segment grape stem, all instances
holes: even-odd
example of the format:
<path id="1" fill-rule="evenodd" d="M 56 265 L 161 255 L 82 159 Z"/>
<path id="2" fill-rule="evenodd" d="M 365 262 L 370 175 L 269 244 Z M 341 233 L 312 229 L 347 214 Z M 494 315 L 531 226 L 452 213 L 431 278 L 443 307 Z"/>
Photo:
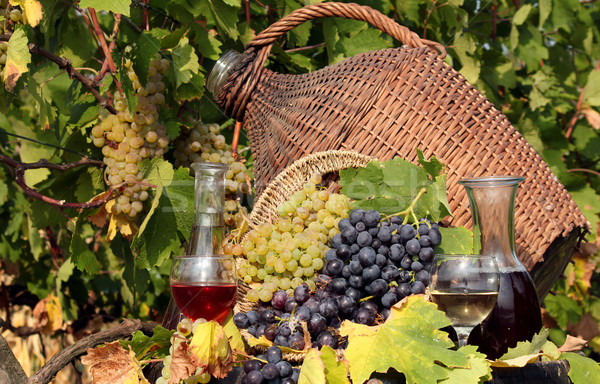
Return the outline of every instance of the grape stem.
<path id="1" fill-rule="evenodd" d="M 408 207 L 404 210 L 397 213 L 391 214 L 381 219 L 380 222 L 385 221 L 393 217 L 400 216 L 404 216 L 403 219 L 406 224 L 411 216 L 414 221 L 414 223 L 418 223 L 418 219 L 414 211 L 414 207 L 415 207 L 418 201 L 422 196 L 422 195 L 426 193 L 426 188 L 421 188 L 413 200 Z"/>

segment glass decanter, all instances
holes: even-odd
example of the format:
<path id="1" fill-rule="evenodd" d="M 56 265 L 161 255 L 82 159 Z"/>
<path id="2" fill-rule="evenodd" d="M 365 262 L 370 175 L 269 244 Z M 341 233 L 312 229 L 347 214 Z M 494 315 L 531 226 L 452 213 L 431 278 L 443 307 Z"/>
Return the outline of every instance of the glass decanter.
<path id="1" fill-rule="evenodd" d="M 236 301 L 237 283 L 234 261 L 232 257 L 223 254 L 222 245 L 226 229 L 223 216 L 224 212 L 224 179 L 229 166 L 218 163 L 197 163 L 192 165 L 195 175 L 195 190 L 194 221 L 186 254 L 174 258 L 172 263 L 170 281 L 173 299 L 164 322 L 165 326 L 174 327 L 181 318 L 182 314 L 194 320 L 200 318 L 222 322 Z"/>
<path id="2" fill-rule="evenodd" d="M 496 305 L 488 317 L 471 332 L 468 343 L 479 346 L 479 351 L 486 354 L 489 359 L 499 358 L 518 342 L 532 339 L 533 335 L 539 332 L 542 326 L 540 306 L 535 285 L 526 269 L 516 256 L 514 233 L 514 204 L 518 186 L 525 178 L 512 176 L 492 176 L 487 177 L 464 179 L 458 182 L 466 188 L 472 212 L 474 240 L 474 253 L 496 257 L 500 273 L 500 287 Z"/>

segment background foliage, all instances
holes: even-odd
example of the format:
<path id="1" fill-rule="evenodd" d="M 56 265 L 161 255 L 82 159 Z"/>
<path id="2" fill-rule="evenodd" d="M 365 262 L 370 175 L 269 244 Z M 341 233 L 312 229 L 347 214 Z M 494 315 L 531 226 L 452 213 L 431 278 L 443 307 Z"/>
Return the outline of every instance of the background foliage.
<path id="1" fill-rule="evenodd" d="M 149 214 L 138 223 L 140 230 L 132 240 L 118 234 L 111 242 L 106 239 L 107 226 L 101 208 L 61 209 L 26 194 L 15 181 L 14 168 L 7 159 L 31 164 L 45 158 L 52 164 L 71 163 L 84 157 L 103 159 L 100 150 L 91 145 L 90 130 L 108 111 L 89 89 L 97 89 L 101 98 L 110 104 L 119 87 L 131 103 L 135 103 L 131 82 L 127 80 L 124 59 L 130 57 L 140 78 L 146 78 L 148 62 L 157 52 L 172 62 L 166 77 L 166 102 L 159 115 L 172 141 L 180 134 L 181 114 L 190 114 L 205 122 L 226 123 L 228 119 L 218 110 L 204 87 L 206 76 L 221 53 L 229 49 L 240 50 L 258 32 L 296 8 L 319 1 L 279 0 L 122 0 L 40 1 L 42 16 L 37 25 L 35 1 L 10 0 L 13 8 L 21 8 L 30 24 L 8 22 L 10 18 L 0 16 L 0 23 L 9 26 L 0 39 L 9 42 L 9 54 L 3 80 L 0 95 L 0 186 L 0 300 L 10 314 L 11 305 L 32 304 L 51 295 L 58 297 L 66 325 L 53 331 L 58 334 L 74 332 L 95 318 L 112 319 L 127 316 L 160 320 L 168 300 L 168 273 L 171 254 L 180 252 L 190 232 L 191 212 L 184 208 L 194 192 L 186 169 L 173 169 L 173 150 L 163 158 L 144 165 L 150 181 L 159 186 L 146 204 Z M 567 332 L 593 339 L 588 353 L 600 352 L 598 324 L 600 320 L 600 288 L 598 264 L 598 229 L 600 209 L 600 2 L 593 0 L 494 0 L 357 0 L 383 12 L 425 38 L 442 43 L 448 50 L 447 60 L 496 105 L 540 153 L 592 223 L 592 232 L 555 288 L 556 295 L 546 297 L 547 324 L 553 326 L 551 337 L 560 346 Z M 361 52 L 401 45 L 365 23 L 339 19 L 322 19 L 299 26 L 274 45 L 268 66 L 286 74 L 312 71 Z M 62 172 L 44 167 L 25 171 L 26 185 L 53 199 L 84 203 L 107 190 L 101 168 L 91 164 Z M 58 61 L 63 57 L 82 77 L 74 80 Z"/>

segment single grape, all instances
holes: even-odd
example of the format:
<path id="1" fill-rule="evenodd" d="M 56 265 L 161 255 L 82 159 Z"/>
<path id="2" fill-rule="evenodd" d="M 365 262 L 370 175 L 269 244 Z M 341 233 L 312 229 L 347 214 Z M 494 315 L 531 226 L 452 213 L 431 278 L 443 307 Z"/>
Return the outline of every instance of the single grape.
<path id="1" fill-rule="evenodd" d="M 381 227 L 378 232 L 377 237 L 382 243 L 389 243 L 391 240 L 392 236 L 392 232 L 389 227 Z"/>
<path id="2" fill-rule="evenodd" d="M 281 361 L 277 363 L 276 364 L 276 365 L 279 370 L 279 376 L 283 378 L 289 377 L 291 376 L 293 372 L 293 368 L 291 364 L 287 361 Z"/>
<path id="3" fill-rule="evenodd" d="M 308 321 L 311 317 L 311 312 L 310 308 L 305 305 L 304 305 L 297 308 L 294 314 L 294 318 L 299 320 L 302 321 Z"/>
<path id="4" fill-rule="evenodd" d="M 381 279 L 377 279 L 370 283 L 370 288 L 372 295 L 380 297 L 387 293 L 389 289 L 388 284 L 385 280 Z"/>
<path id="5" fill-rule="evenodd" d="M 298 306 L 298 302 L 293 298 L 291 298 L 286 301 L 285 309 L 286 312 L 291 313 L 295 307 L 296 308 Z"/>
<path id="6" fill-rule="evenodd" d="M 402 258 L 404 257 L 405 253 L 404 247 L 400 244 L 395 244 L 391 245 L 388 252 L 388 256 L 390 260 L 391 260 L 395 263 L 397 263 L 401 262 Z"/>
<path id="7" fill-rule="evenodd" d="M 314 313 L 308 323 L 308 328 L 311 334 L 318 334 L 323 331 L 327 328 L 327 320 L 324 316 L 319 313 Z"/>
<path id="8" fill-rule="evenodd" d="M 273 341 L 274 344 L 278 346 L 285 347 L 289 347 L 289 335 L 285 335 L 280 333 L 280 334 L 277 335 Z"/>
<path id="9" fill-rule="evenodd" d="M 380 267 L 375 264 L 372 265 L 364 268 L 363 271 L 362 275 L 363 279 L 366 283 L 369 283 L 375 280 L 380 278 L 381 274 L 381 270 Z"/>
<path id="10" fill-rule="evenodd" d="M 255 370 L 254 371 L 248 372 L 246 376 L 245 375 L 246 383 L 249 384 L 260 384 L 262 383 L 264 379 L 263 375 L 261 371 Z"/>
<path id="11" fill-rule="evenodd" d="M 412 271 L 417 272 L 421 271 L 424 268 L 422 263 L 418 261 L 414 261 L 411 265 L 411 267 Z"/>
<path id="12" fill-rule="evenodd" d="M 421 247 L 430 247 L 432 246 L 432 242 L 430 237 L 427 235 L 421 235 L 419 238 L 419 242 Z"/>
<path id="13" fill-rule="evenodd" d="M 369 326 L 374 324 L 375 320 L 375 314 L 371 311 L 365 308 L 360 307 L 357 311 L 354 317 L 354 322 L 358 323 L 359 324 L 369 325 Z"/>
<path id="14" fill-rule="evenodd" d="M 368 309 L 370 311 L 375 315 L 377 314 L 378 310 L 377 304 L 370 300 L 368 300 L 363 302 L 362 302 L 360 306 L 362 308 Z"/>
<path id="15" fill-rule="evenodd" d="M 332 318 L 336 316 L 337 316 L 338 310 L 338 306 L 337 301 L 333 298 L 326 298 L 326 299 L 322 301 L 319 305 L 319 311 L 324 317 L 328 318 Z"/>
<path id="16" fill-rule="evenodd" d="M 428 235 L 430 238 L 433 246 L 435 246 L 439 245 L 442 239 L 441 233 L 439 229 L 435 223 L 430 229 Z M 435 225 L 436 227 L 433 226 Z"/>
<path id="17" fill-rule="evenodd" d="M 274 341 L 277 335 L 277 326 L 273 324 L 265 328 L 264 334 L 265 338 L 266 338 L 271 341 Z"/>
<path id="18" fill-rule="evenodd" d="M 263 376 L 265 380 L 270 380 L 274 379 L 279 376 L 279 370 L 277 366 L 272 363 L 268 363 L 263 366 L 261 371 Z"/>
<path id="19" fill-rule="evenodd" d="M 371 243 L 370 246 L 376 250 L 382 245 L 380 240 L 378 238 L 374 238 Z"/>
<path id="20" fill-rule="evenodd" d="M 429 272 L 427 271 L 428 270 L 422 269 L 415 274 L 415 280 L 422 282 L 426 287 L 429 283 Z"/>
<path id="21" fill-rule="evenodd" d="M 367 232 L 363 231 L 359 233 L 356 241 L 359 246 L 362 247 L 370 246 L 372 243 L 373 239 L 371 235 Z M 348 246 L 348 248 L 348 258 L 350 250 Z M 338 251 L 339 253 L 339 248 Z"/>
<path id="22" fill-rule="evenodd" d="M 429 247 L 423 247 L 419 252 L 419 260 L 424 263 L 429 263 L 433 260 L 434 254 L 433 248 Z"/>
<path id="23" fill-rule="evenodd" d="M 376 260 L 376 253 L 374 249 L 370 247 L 365 247 L 360 250 L 358 254 L 358 259 L 362 266 L 366 267 L 370 266 L 374 264 Z"/>
<path id="24" fill-rule="evenodd" d="M 351 245 L 356 242 L 356 240 L 358 235 L 358 231 L 353 227 L 346 227 L 341 233 L 341 239 L 344 244 Z"/>
<path id="25" fill-rule="evenodd" d="M 400 233 L 400 235 L 403 242 L 404 243 L 415 237 L 415 231 L 412 225 L 408 224 L 401 226 Z"/>
<path id="26" fill-rule="evenodd" d="M 338 223 L 338 229 L 341 231 L 345 230 L 344 229 L 349 227 L 352 226 L 352 225 L 349 219 L 347 218 L 342 218 Z M 338 237 L 339 239 L 339 236 Z M 332 240 L 333 242 L 333 239 Z"/>
<path id="27" fill-rule="evenodd" d="M 365 282 L 362 276 L 360 275 L 352 275 L 348 280 L 349 285 L 354 288 L 359 289 L 359 290 L 363 288 L 365 284 Z"/>
<path id="28" fill-rule="evenodd" d="M 261 323 L 270 324 L 275 322 L 278 320 L 276 320 L 274 311 L 269 309 L 265 309 L 265 310 L 261 312 L 259 316 Z"/>
<path id="29" fill-rule="evenodd" d="M 370 235 L 375 239 L 378 235 L 380 228 L 381 227 L 375 227 L 371 228 L 368 228 L 367 230 Z"/>
<path id="30" fill-rule="evenodd" d="M 337 299 L 338 303 L 338 307 L 341 314 L 348 316 L 348 315 L 352 314 L 356 307 L 356 301 L 352 298 L 345 295 L 341 296 Z"/>
<path id="31" fill-rule="evenodd" d="M 279 290 L 274 293 L 271 302 L 272 306 L 276 309 L 284 309 L 286 303 L 289 298 L 288 294 L 284 291 L 283 290 Z"/>
<path id="32" fill-rule="evenodd" d="M 362 296 L 361 291 L 358 290 L 358 289 L 351 287 L 349 287 L 344 294 L 347 296 L 352 298 L 356 302 L 358 302 L 361 298 Z"/>
<path id="33" fill-rule="evenodd" d="M 364 215 L 363 221 L 368 228 L 372 228 L 377 226 L 379 223 L 381 219 L 381 215 L 378 211 L 374 210 L 368 210 Z"/>
<path id="34" fill-rule="evenodd" d="M 289 344 L 290 348 L 298 350 L 304 350 L 305 346 L 305 342 L 303 334 L 297 332 L 292 334 L 289 338 Z"/>
<path id="35" fill-rule="evenodd" d="M 385 281 L 389 283 L 396 280 L 399 276 L 400 275 L 399 271 L 397 267 L 393 265 L 389 265 L 385 267 L 384 267 L 381 272 L 381 278 L 385 280 Z"/>
<path id="36" fill-rule="evenodd" d="M 385 256 L 381 254 L 377 254 L 376 256 L 375 265 L 380 266 L 378 267 L 382 268 L 388 265 L 388 258 Z"/>
<path id="37" fill-rule="evenodd" d="M 341 244 L 335 251 L 335 255 L 341 260 L 346 260 L 351 257 L 351 248 L 350 246 L 346 244 Z"/>
<path id="38" fill-rule="evenodd" d="M 310 293 L 310 289 L 306 283 L 300 285 L 294 289 L 294 298 L 296 302 L 301 304 L 306 302 L 308 300 Z"/>
<path id="39" fill-rule="evenodd" d="M 340 276 L 344 265 L 343 261 L 339 259 L 333 259 L 329 261 L 328 261 L 325 268 L 327 274 L 331 276 Z"/>
<path id="40" fill-rule="evenodd" d="M 426 224 L 420 224 L 418 228 L 418 231 L 419 235 L 427 235 L 429 231 L 429 226 Z"/>
<path id="41" fill-rule="evenodd" d="M 386 308 L 390 308 L 399 301 L 395 293 L 391 292 L 387 292 L 382 296 L 381 301 L 382 305 Z"/>
<path id="42" fill-rule="evenodd" d="M 335 278 L 330 282 L 329 286 L 333 292 L 340 294 L 343 294 L 346 290 L 348 288 L 348 284 L 346 279 L 344 278 Z"/>
<path id="43" fill-rule="evenodd" d="M 366 231 L 367 228 L 364 222 L 360 221 L 353 227 L 357 230 L 356 231 L 360 233 L 361 232 Z"/>
<path id="44" fill-rule="evenodd" d="M 243 368 L 246 373 L 248 373 L 252 371 L 258 371 L 261 369 L 262 363 L 258 360 L 252 359 L 254 360 L 250 360 L 246 361 L 243 365 Z"/>
<path id="45" fill-rule="evenodd" d="M 275 346 L 270 346 L 265 353 L 266 359 L 269 363 L 271 363 L 275 364 L 282 360 L 282 352 L 280 348 Z"/>
<path id="46" fill-rule="evenodd" d="M 413 256 L 418 254 L 421 248 L 421 247 L 419 242 L 420 241 L 414 238 L 407 241 L 405 247 L 406 251 L 409 255 Z"/>
<path id="47" fill-rule="evenodd" d="M 345 264 L 343 268 L 341 274 L 343 278 L 348 279 L 352 274 L 351 272 L 348 264 Z"/>
<path id="48" fill-rule="evenodd" d="M 245 314 L 241 312 L 234 314 L 233 319 L 234 324 L 239 328 L 244 329 L 248 328 L 250 326 L 250 322 L 246 314 Z"/>
<path id="49" fill-rule="evenodd" d="M 420 281 L 414 281 L 416 282 L 412 283 L 411 289 L 411 293 L 416 294 L 420 294 L 425 293 L 425 285 Z"/>
<path id="50" fill-rule="evenodd" d="M 338 341 L 336 337 L 329 332 L 327 331 L 323 331 L 317 336 L 316 343 L 320 346 L 328 346 L 334 349 L 336 349 L 338 345 Z"/>
<path id="51" fill-rule="evenodd" d="M 335 234 L 331 239 L 331 243 L 333 248 L 338 248 L 343 244 L 342 241 L 341 234 Z M 347 225 L 349 226 L 344 226 L 344 228 L 340 227 L 340 231 L 352 225 Z M 348 220 L 346 219 L 341 219 L 344 220 Z M 340 223 L 342 222 L 341 220 Z"/>
<path id="52" fill-rule="evenodd" d="M 362 275 L 363 269 L 362 264 L 357 260 L 353 261 L 351 261 L 348 265 L 350 272 L 354 275 Z"/>

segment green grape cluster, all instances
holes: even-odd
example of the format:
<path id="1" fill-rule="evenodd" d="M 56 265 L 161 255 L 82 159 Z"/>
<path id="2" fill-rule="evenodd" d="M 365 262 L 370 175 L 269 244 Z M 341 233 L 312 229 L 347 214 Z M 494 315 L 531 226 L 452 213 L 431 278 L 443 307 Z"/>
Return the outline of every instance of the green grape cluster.
<path id="1" fill-rule="evenodd" d="M 5 20 L 0 21 L 0 35 L 6 34 L 11 32 L 11 24 L 23 23 L 23 16 L 21 10 L 17 8 L 9 7 L 7 3 L 3 1 L 0 1 L 0 16 L 4 16 Z M 0 81 L 4 76 L 4 70 L 7 59 L 8 51 L 8 42 L 0 41 Z"/>
<path id="2" fill-rule="evenodd" d="M 207 162 L 218 162 L 228 164 L 230 168 L 226 175 L 225 187 L 227 193 L 234 194 L 240 192 L 244 194 L 250 194 L 249 173 L 246 167 L 242 162 L 236 161 L 231 152 L 231 146 L 226 143 L 226 139 L 221 133 L 221 127 L 217 124 L 203 124 L 196 121 L 191 128 L 183 126 L 181 136 L 175 141 L 175 167 L 189 167 L 192 163 Z"/>
<path id="3" fill-rule="evenodd" d="M 239 277 L 249 284 L 261 283 L 259 287 L 250 289 L 247 293 L 247 299 L 252 302 L 262 301 L 267 302 L 271 300 L 274 292 L 282 289 L 292 295 L 293 289 L 305 282 L 313 291 L 316 287 L 316 273 L 322 269 L 324 264 L 324 256 L 328 248 L 329 239 L 339 233 L 338 222 L 347 217 L 350 206 L 349 199 L 344 195 L 332 193 L 320 186 L 321 176 L 313 176 L 309 182 L 278 208 L 279 216 L 271 223 L 260 224 L 249 232 L 242 242 L 231 246 L 230 253 L 234 255 L 244 254 L 245 258 L 238 270 Z M 224 249 L 225 253 L 230 249 Z"/>
<path id="4" fill-rule="evenodd" d="M 171 337 L 171 344 L 168 355 L 163 359 L 163 366 L 160 377 L 156 380 L 156 384 L 168 384 L 171 374 L 171 370 L 172 356 L 175 349 L 180 343 L 188 343 L 191 339 L 198 325 L 206 322 L 206 319 L 198 319 L 194 321 L 186 317 L 181 320 L 177 325 L 177 329 Z M 211 379 L 211 375 L 203 370 L 202 368 L 198 368 L 194 374 L 183 380 L 183 384 L 207 384 Z"/>
<path id="5" fill-rule="evenodd" d="M 105 177 L 108 184 L 114 188 L 118 188 L 123 192 L 116 199 L 115 203 L 110 205 L 112 213 L 116 215 L 122 214 L 131 219 L 135 218 L 143 209 L 143 203 L 148 197 L 149 184 L 139 169 L 139 164 L 143 159 L 163 156 L 169 144 L 169 140 L 166 134 L 166 127 L 158 121 L 158 108 L 166 101 L 163 92 L 166 86 L 162 81 L 162 77 L 169 67 L 169 61 L 158 57 L 150 63 L 148 71 L 148 80 L 146 86 L 142 86 L 132 67 L 131 60 L 124 63 L 128 69 L 127 73 L 139 100 L 132 115 L 129 111 L 127 101 L 118 92 L 115 97 L 115 109 L 119 112 L 115 115 L 109 115 L 93 128 L 91 134 L 94 145 L 101 148 L 106 166 Z"/>

